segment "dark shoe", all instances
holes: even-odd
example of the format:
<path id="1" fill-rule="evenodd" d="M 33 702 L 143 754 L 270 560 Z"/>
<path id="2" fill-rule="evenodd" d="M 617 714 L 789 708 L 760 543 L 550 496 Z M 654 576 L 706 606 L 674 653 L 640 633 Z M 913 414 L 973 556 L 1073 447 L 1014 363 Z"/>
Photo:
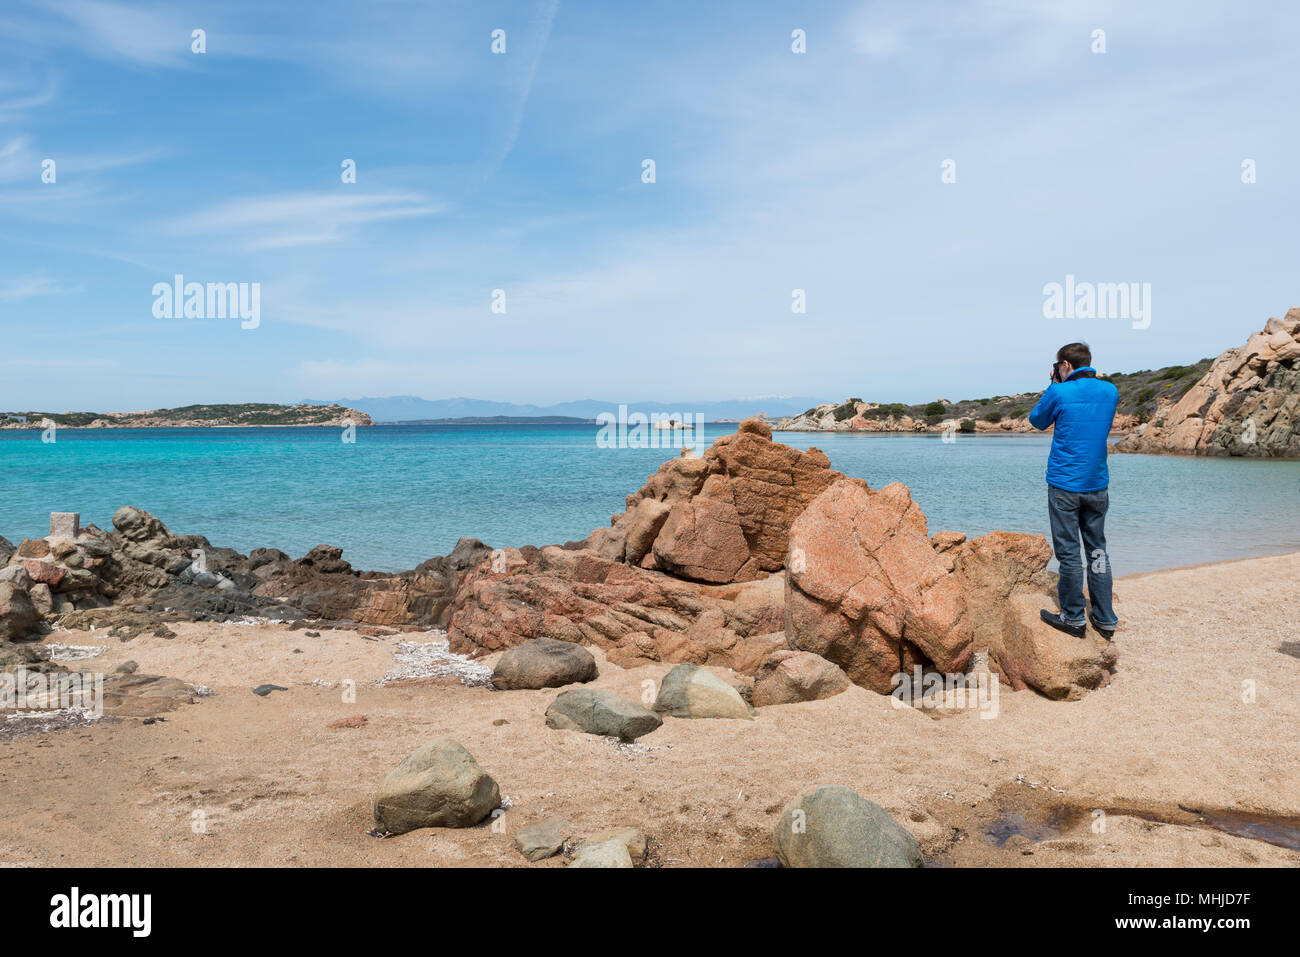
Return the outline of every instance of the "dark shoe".
<path id="1" fill-rule="evenodd" d="M 1089 621 L 1097 632 L 1108 641 L 1112 640 L 1115 632 L 1115 626 L 1107 627 L 1102 626 L 1089 614 Z"/>
<path id="2" fill-rule="evenodd" d="M 1087 632 L 1084 625 L 1071 625 L 1062 620 L 1059 614 L 1053 613 L 1046 610 L 1040 610 L 1040 619 L 1045 623 L 1056 629 L 1076 638 L 1083 638 Z"/>

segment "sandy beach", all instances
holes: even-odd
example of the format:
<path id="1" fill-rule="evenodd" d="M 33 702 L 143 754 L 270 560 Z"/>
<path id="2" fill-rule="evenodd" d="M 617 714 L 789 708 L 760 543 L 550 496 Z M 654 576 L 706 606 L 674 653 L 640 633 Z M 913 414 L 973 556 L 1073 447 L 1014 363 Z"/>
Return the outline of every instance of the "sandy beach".
<path id="1" fill-rule="evenodd" d="M 886 808 L 916 837 L 929 864 L 963 866 L 1298 865 L 1300 851 L 1220 829 L 1264 824 L 1282 844 L 1300 835 L 1300 553 L 1135 576 L 1118 582 L 1120 666 L 1109 686 L 1071 703 L 1002 690 L 997 718 L 981 719 L 975 711 L 921 712 L 857 687 L 830 699 L 762 708 L 754 721 L 672 719 L 633 745 L 544 726 L 543 715 L 556 690 L 499 692 L 445 676 L 376 684 L 396 668 L 398 643 L 433 641 L 436 632 L 381 635 L 326 630 L 316 637 L 275 624 L 178 624 L 175 639 L 143 635 L 127 642 L 88 632 L 54 632 L 44 642 L 106 649 L 79 667 L 108 672 L 130 659 L 144 672 L 174 677 L 215 691 L 150 723 L 130 717 L 0 741 L 0 862 L 5 865 L 238 866 L 562 866 L 564 857 L 527 865 L 510 840 L 517 827 L 552 814 L 569 820 L 575 839 L 610 826 L 637 826 L 650 838 L 649 866 L 735 866 L 772 854 L 771 830 L 782 808 L 802 786 L 843 783 Z M 416 746 L 444 735 L 458 739 L 496 779 L 509 808 L 494 826 L 420 830 L 386 840 L 370 836 L 372 796 L 385 774 Z M 600 686 L 634 699 L 668 667 L 616 668 L 597 653 Z M 267 681 L 288 688 L 260 698 L 250 689 Z M 357 714 L 366 716 L 360 727 L 328 727 Z M 355 704 L 343 701 L 346 679 L 356 682 Z"/>

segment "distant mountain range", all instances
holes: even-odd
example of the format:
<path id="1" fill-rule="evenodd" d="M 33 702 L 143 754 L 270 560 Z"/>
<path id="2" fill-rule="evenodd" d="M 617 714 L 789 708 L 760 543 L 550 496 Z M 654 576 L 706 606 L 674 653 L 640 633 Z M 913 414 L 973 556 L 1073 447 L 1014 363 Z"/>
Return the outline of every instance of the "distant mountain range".
<path id="1" fill-rule="evenodd" d="M 603 412 L 617 413 L 620 403 L 588 399 L 543 406 L 458 397 L 438 400 L 429 400 L 413 396 L 393 396 L 332 400 L 305 399 L 306 405 L 339 405 L 364 412 L 376 422 L 397 422 L 463 419 L 485 419 L 503 416 L 513 418 L 564 417 L 590 421 Z M 761 413 L 774 418 L 795 415 L 820 401 L 814 398 L 766 396 L 762 397 L 706 402 L 671 402 L 650 401 L 626 403 L 630 412 L 671 414 L 685 418 L 701 413 L 706 421 L 737 421 Z"/>

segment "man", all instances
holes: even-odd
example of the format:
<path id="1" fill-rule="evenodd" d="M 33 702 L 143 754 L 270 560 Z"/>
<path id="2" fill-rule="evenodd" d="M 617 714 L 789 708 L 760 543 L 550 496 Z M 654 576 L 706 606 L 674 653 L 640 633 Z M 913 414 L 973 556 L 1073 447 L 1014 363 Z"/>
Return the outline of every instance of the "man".
<path id="1" fill-rule="evenodd" d="M 1086 633 L 1083 582 L 1085 567 L 1090 601 L 1086 617 L 1105 639 L 1112 639 L 1117 622 L 1112 605 L 1112 572 L 1104 535 L 1104 521 L 1108 506 L 1107 442 L 1118 400 L 1117 387 L 1098 378 L 1091 364 L 1091 353 L 1087 343 L 1075 342 L 1061 347 L 1052 370 L 1052 382 L 1028 417 L 1032 425 L 1040 431 L 1055 426 L 1047 470 L 1049 513 L 1054 550 L 1059 566 L 1058 598 L 1061 612 L 1040 611 L 1041 620 L 1061 631 L 1081 639 Z M 1079 539 L 1083 541 L 1084 554 L 1080 553 Z"/>

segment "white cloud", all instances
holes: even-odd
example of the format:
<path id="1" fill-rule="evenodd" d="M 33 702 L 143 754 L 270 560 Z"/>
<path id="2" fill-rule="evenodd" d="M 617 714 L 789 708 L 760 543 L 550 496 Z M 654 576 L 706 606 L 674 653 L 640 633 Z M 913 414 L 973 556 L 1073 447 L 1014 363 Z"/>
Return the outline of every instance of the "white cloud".
<path id="1" fill-rule="evenodd" d="M 63 285 L 45 276 L 30 276 L 16 279 L 0 280 L 0 301 L 12 301 L 42 296 L 55 295 L 75 291 L 77 287 Z"/>
<path id="2" fill-rule="evenodd" d="M 353 193 L 344 188 L 337 193 L 287 193 L 237 199 L 171 222 L 168 227 L 172 232 L 241 238 L 244 250 L 253 250 L 333 243 L 343 240 L 354 228 L 378 222 L 432 216 L 446 211 L 447 206 L 420 193 Z"/>
<path id="3" fill-rule="evenodd" d="M 116 3 L 105 0 L 50 0 L 43 8 L 61 18 L 71 30 L 62 35 L 62 39 L 92 56 L 125 60 L 148 66 L 184 66 L 191 55 L 191 30 L 201 26 L 175 8 L 157 5 Z M 49 39 L 58 38 L 58 34 L 41 31 Z"/>

